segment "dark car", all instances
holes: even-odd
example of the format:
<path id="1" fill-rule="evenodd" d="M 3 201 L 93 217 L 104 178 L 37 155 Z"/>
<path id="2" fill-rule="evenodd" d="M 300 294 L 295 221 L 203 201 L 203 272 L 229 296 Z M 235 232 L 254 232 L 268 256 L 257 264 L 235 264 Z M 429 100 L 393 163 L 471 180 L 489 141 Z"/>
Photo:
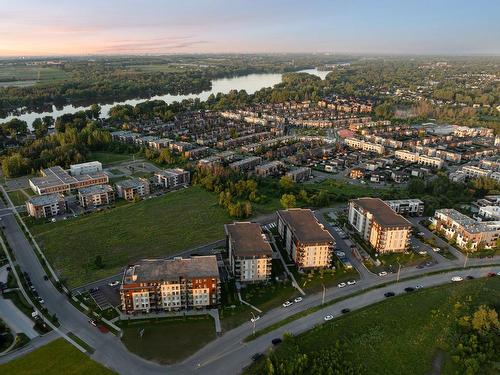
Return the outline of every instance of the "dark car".
<path id="1" fill-rule="evenodd" d="M 474 277 L 470 275 L 466 276 L 467 281 L 468 280 L 470 280 L 474 279 Z"/>
<path id="2" fill-rule="evenodd" d="M 278 344 L 282 343 L 282 339 L 280 338 L 276 338 L 272 340 L 272 344 L 275 345 L 280 345 Z"/>
<path id="3" fill-rule="evenodd" d="M 487 277 L 494 277 L 497 275 L 495 273 L 491 272 L 490 271 L 487 275 Z"/>
<path id="4" fill-rule="evenodd" d="M 404 289 L 406 293 L 407 292 L 410 293 L 408 292 L 413 292 L 415 289 L 412 287 L 408 287 Z"/>
<path id="5" fill-rule="evenodd" d="M 344 314 L 349 313 L 351 310 L 349 308 L 345 308 L 341 310 L 341 313 Z"/>
<path id="6" fill-rule="evenodd" d="M 383 295 L 386 297 L 391 297 L 395 296 L 395 293 L 393 292 L 387 292 Z"/>
<path id="7" fill-rule="evenodd" d="M 261 353 L 256 353 L 250 358 L 254 361 L 256 361 L 263 357 L 263 354 Z"/>

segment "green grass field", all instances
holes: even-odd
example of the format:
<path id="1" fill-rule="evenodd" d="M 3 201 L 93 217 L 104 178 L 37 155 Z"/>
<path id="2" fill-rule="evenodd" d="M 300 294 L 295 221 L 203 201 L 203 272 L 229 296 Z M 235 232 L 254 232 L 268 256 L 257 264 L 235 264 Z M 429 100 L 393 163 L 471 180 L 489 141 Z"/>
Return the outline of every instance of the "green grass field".
<path id="1" fill-rule="evenodd" d="M 146 359 L 154 361 L 163 364 L 170 364 L 178 362 L 194 353 L 216 337 L 214 322 L 212 318 L 208 316 L 194 316 L 187 319 L 173 319 L 153 320 L 149 322 L 135 321 L 121 322 L 123 333 L 122 341 L 130 351 Z M 141 329 L 145 329 L 141 339 L 139 333 Z"/>
<path id="2" fill-rule="evenodd" d="M 36 66 L 17 65 L 13 66 L 0 66 L 0 86 L 27 86 L 37 84 L 53 84 L 64 80 L 68 78 L 68 74 L 58 67 L 52 66 Z"/>
<path id="3" fill-rule="evenodd" d="M 5 374 L 42 375 L 58 375 L 62 374 L 69 375 L 98 375 L 115 374 L 112 371 L 93 361 L 88 357 L 62 339 L 58 339 L 34 351 L 5 364 L 0 365 L 0 373 Z"/>
<path id="4" fill-rule="evenodd" d="M 115 153 L 102 151 L 95 151 L 89 156 L 89 160 L 92 160 L 99 161 L 104 164 L 109 164 L 126 161 L 128 160 L 132 160 L 132 155 Z"/>
<path id="5" fill-rule="evenodd" d="M 136 203 L 125 203 L 112 209 L 56 223 L 43 223 L 30 221 L 31 230 L 43 247 L 46 255 L 51 263 L 71 287 L 79 285 L 117 273 L 126 265 L 140 258 L 172 255 L 190 248 L 224 238 L 223 224 L 231 221 L 225 210 L 218 206 L 215 195 L 198 187 L 186 189 Z M 104 268 L 98 269 L 94 263 L 97 255 L 103 256 Z"/>
<path id="6" fill-rule="evenodd" d="M 24 205 L 26 201 L 29 198 L 20 190 L 15 190 L 17 191 L 11 191 L 7 193 L 15 206 Z M 31 195 L 29 192 L 28 195 Z"/>
<path id="7" fill-rule="evenodd" d="M 278 358 L 288 358 L 297 355 L 297 348 L 306 353 L 327 348 L 338 340 L 349 349 L 344 354 L 349 362 L 362 364 L 365 374 L 397 375 L 402 374 L 422 375 L 429 374 L 435 353 L 439 350 L 445 351 L 442 375 L 450 375 L 456 372 L 450 357 L 450 340 L 457 318 L 469 313 L 480 304 L 497 306 L 500 299 L 500 278 L 494 278 L 473 280 L 458 284 L 449 284 L 396 297 L 348 314 L 329 323 L 322 325 L 283 344 L 274 351 Z M 246 374 L 267 374 L 262 360 L 247 369 Z"/>

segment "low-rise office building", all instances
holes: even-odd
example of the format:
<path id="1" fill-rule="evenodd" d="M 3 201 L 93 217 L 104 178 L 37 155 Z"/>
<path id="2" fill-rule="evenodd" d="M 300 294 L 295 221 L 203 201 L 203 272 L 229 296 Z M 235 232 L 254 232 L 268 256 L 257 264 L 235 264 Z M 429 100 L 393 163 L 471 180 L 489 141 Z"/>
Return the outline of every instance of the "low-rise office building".
<path id="1" fill-rule="evenodd" d="M 55 193 L 51 194 L 47 194 L 38 196 L 33 196 L 29 198 L 26 202 L 26 208 L 29 215 L 37 219 L 42 218 L 46 218 L 63 214 L 67 211 L 67 204 L 63 195 L 59 193 Z"/>
<path id="2" fill-rule="evenodd" d="M 326 268 L 331 266 L 332 253 L 335 241 L 329 232 L 320 224 L 312 211 L 308 209 L 298 209 L 281 210 L 277 212 L 277 228 L 285 249 L 292 259 L 300 269 Z"/>
<path id="3" fill-rule="evenodd" d="M 442 232 L 448 240 L 454 240 L 459 247 L 468 251 L 475 251 L 481 248 L 491 248 L 496 246 L 496 242 L 500 235 L 500 221 L 491 221 L 479 222 L 461 213 L 454 209 L 440 209 L 435 212 L 433 220 L 436 230 Z"/>
<path id="4" fill-rule="evenodd" d="M 109 185 L 95 185 L 85 188 L 79 189 L 78 194 L 80 204 L 83 208 L 96 207 L 111 204 L 115 199 L 115 194 L 113 188 Z"/>
<path id="5" fill-rule="evenodd" d="M 407 250 L 412 227 L 411 223 L 402 216 L 394 212 L 388 204 L 378 198 L 358 198 L 350 201 L 348 219 L 350 224 L 360 235 L 365 240 L 378 252 L 384 253 L 393 252 L 403 252 Z"/>
<path id="6" fill-rule="evenodd" d="M 190 181 L 190 172 L 179 168 L 173 169 L 168 169 L 156 172 L 154 176 L 157 184 L 165 188 L 171 188 L 184 185 L 189 185 Z"/>
<path id="7" fill-rule="evenodd" d="M 186 258 L 162 259 L 150 259 L 142 260 L 126 268 L 123 275 L 120 291 L 122 311 L 128 314 L 147 313 L 154 311 L 175 311 L 216 307 L 219 303 L 220 297 L 220 279 L 216 255 L 209 255 Z"/>
<path id="8" fill-rule="evenodd" d="M 137 198 L 142 198 L 150 194 L 150 185 L 148 180 L 143 178 L 136 178 L 138 179 L 124 180 L 116 183 L 116 187 L 117 191 L 119 197 L 129 201 L 132 201 Z"/>
<path id="9" fill-rule="evenodd" d="M 272 249 L 266 236 L 262 231 L 260 225 L 256 223 L 244 222 L 235 222 L 234 224 L 225 224 L 226 241 L 229 257 L 230 269 L 237 281 L 245 283 L 260 282 L 269 280 L 271 276 L 272 266 Z"/>

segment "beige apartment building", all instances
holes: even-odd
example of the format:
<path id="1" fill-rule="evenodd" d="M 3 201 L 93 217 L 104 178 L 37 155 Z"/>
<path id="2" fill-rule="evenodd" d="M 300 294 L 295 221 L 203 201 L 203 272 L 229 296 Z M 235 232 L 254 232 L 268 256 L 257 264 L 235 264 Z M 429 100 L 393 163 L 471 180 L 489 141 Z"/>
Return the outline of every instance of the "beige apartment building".
<path id="1" fill-rule="evenodd" d="M 63 195 L 58 193 L 53 193 L 44 195 L 30 197 L 26 202 L 26 208 L 29 215 L 37 219 L 42 218 L 46 218 L 59 215 L 65 213 L 67 210 L 67 205 L 65 199 Z"/>
<path id="2" fill-rule="evenodd" d="M 364 151 L 377 153 L 379 154 L 383 154 L 385 153 L 385 149 L 383 145 L 378 144 L 364 141 L 359 139 L 353 138 L 346 138 L 344 142 L 349 147 L 357 149 L 360 149 Z"/>
<path id="3" fill-rule="evenodd" d="M 124 180 L 116 183 L 117 192 L 119 197 L 127 200 L 132 201 L 136 198 L 142 198 L 150 194 L 150 185 L 148 180 L 144 178 L 136 178 L 138 179 Z"/>
<path id="4" fill-rule="evenodd" d="M 230 269 L 236 280 L 243 283 L 265 282 L 269 280 L 271 276 L 272 266 L 272 250 L 267 237 L 262 231 L 260 225 L 256 223 L 244 222 L 235 222 L 234 224 L 225 224 L 226 242 L 229 255 L 229 259 Z"/>
<path id="5" fill-rule="evenodd" d="M 79 189 L 78 194 L 80 204 L 83 208 L 94 207 L 111 204 L 115 199 L 115 194 L 113 188 L 109 185 L 95 185 L 85 188 Z"/>
<path id="6" fill-rule="evenodd" d="M 397 252 L 403 252 L 407 250 L 411 233 L 412 224 L 402 216 L 393 211 L 390 206 L 378 198 L 360 198 L 349 201 L 349 210 L 348 219 L 350 224 L 360 235 L 365 240 L 378 252 L 382 253 Z"/>
<path id="7" fill-rule="evenodd" d="M 318 221 L 311 210 L 307 209 L 294 208 L 294 209 L 283 210 L 277 211 L 277 224 L 278 232 L 284 245 L 285 250 L 300 269 L 305 269 L 326 268 L 331 266 L 332 253 L 335 241 L 331 235 Z"/>

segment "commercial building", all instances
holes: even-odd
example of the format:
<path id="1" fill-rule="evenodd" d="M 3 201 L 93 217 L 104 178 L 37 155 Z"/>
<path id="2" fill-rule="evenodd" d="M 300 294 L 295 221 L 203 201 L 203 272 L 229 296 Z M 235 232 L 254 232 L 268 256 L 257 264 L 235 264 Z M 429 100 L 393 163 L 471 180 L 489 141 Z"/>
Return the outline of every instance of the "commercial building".
<path id="1" fill-rule="evenodd" d="M 95 207 L 109 204 L 115 201 L 115 194 L 113 188 L 109 185 L 95 185 L 85 188 L 79 189 L 78 194 L 80 205 L 84 208 Z"/>
<path id="2" fill-rule="evenodd" d="M 129 201 L 133 201 L 136 197 L 141 198 L 150 194 L 150 185 L 147 179 L 141 178 L 136 178 L 138 179 L 124 180 L 116 183 L 117 192 L 119 197 L 125 199 Z"/>
<path id="3" fill-rule="evenodd" d="M 190 181 L 190 172 L 179 168 L 173 169 L 168 169 L 156 172 L 154 176 L 157 184 L 165 188 L 171 188 L 183 185 L 189 185 Z"/>
<path id="4" fill-rule="evenodd" d="M 491 248 L 496 246 L 496 242 L 500 235 L 500 221 L 491 221 L 479 222 L 461 213 L 454 209 L 441 209 L 436 211 L 433 220 L 436 230 L 442 232 L 447 239 L 454 240 L 459 247 L 468 251 L 475 251 L 479 248 Z"/>
<path id="5" fill-rule="evenodd" d="M 54 193 L 64 193 L 72 190 L 94 185 L 99 185 L 108 183 L 109 179 L 107 175 L 101 172 L 90 174 L 83 174 L 72 176 L 60 166 L 50 167 L 41 171 L 43 177 L 36 177 L 29 180 L 30 187 L 35 193 L 40 195 Z"/>
<path id="6" fill-rule="evenodd" d="M 330 266 L 331 262 L 333 248 L 335 243 L 334 239 L 328 231 L 319 223 L 310 209 L 295 209 L 281 210 L 277 212 L 277 228 L 285 249 L 292 259 L 300 269 L 304 269 L 325 268 Z"/>
<path id="7" fill-rule="evenodd" d="M 63 195 L 59 193 L 55 193 L 43 195 L 30 197 L 26 202 L 26 208 L 29 215 L 37 219 L 42 218 L 46 218 L 59 215 L 65 213 L 67 210 L 67 205 Z"/>
<path id="8" fill-rule="evenodd" d="M 390 208 L 398 214 L 405 216 L 422 216 L 424 211 L 424 202 L 418 199 L 404 199 L 400 200 L 390 200 L 385 202 Z"/>
<path id="9" fill-rule="evenodd" d="M 300 167 L 295 169 L 294 169 L 286 173 L 286 176 L 290 178 L 292 181 L 297 182 L 301 182 L 309 180 L 309 179 L 311 175 L 311 168 L 307 167 Z"/>
<path id="10" fill-rule="evenodd" d="M 91 174 L 99 172 L 103 171 L 102 170 L 102 165 L 100 162 L 96 161 L 92 161 L 92 162 L 70 165 L 70 174 L 73 176 L 77 176 L 87 174 Z"/>
<path id="11" fill-rule="evenodd" d="M 349 201 L 349 210 L 348 219 L 350 224 L 360 235 L 365 240 L 378 252 L 384 253 L 393 252 L 403 252 L 407 249 L 411 232 L 412 225 L 402 216 L 394 212 L 388 204 L 378 198 L 361 198 Z"/>
<path id="12" fill-rule="evenodd" d="M 148 259 L 142 260 L 126 268 L 124 272 L 120 289 L 122 311 L 128 314 L 141 313 L 148 313 L 154 311 L 174 311 L 215 307 L 219 304 L 220 294 L 220 278 L 216 256 L 211 255 L 187 258 L 161 259 Z"/>
<path id="13" fill-rule="evenodd" d="M 256 223 L 244 222 L 237 222 L 225 225 L 226 242 L 228 251 L 230 268 L 237 281 L 245 283 L 248 282 L 260 282 L 269 280 L 271 276 L 272 266 L 272 249 L 266 236 L 262 231 L 260 225 Z"/>

